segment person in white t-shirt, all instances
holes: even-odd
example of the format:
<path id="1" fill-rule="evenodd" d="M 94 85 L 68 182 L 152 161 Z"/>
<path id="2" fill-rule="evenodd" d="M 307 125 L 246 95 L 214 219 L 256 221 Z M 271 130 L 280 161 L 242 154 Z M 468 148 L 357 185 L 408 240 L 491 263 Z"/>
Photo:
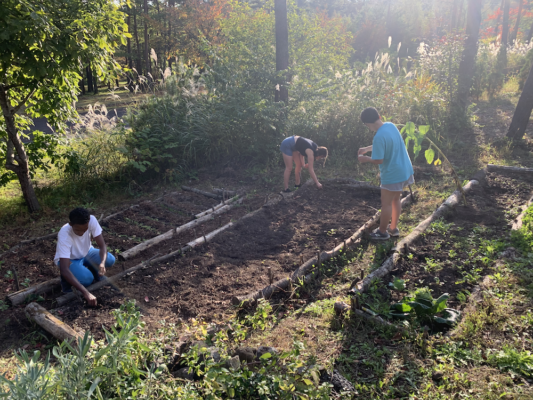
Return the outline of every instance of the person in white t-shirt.
<path id="1" fill-rule="evenodd" d="M 56 252 L 54 262 L 60 267 L 61 281 L 63 292 L 72 292 L 72 286 L 82 293 L 89 305 L 93 306 L 97 304 L 96 297 L 89 292 L 86 287 L 99 280 L 115 262 L 115 258 L 112 254 L 107 252 L 107 248 L 102 233 L 102 229 L 96 218 L 83 208 L 76 208 L 70 212 L 69 217 L 70 222 L 62 227 L 58 233 Z M 91 235 L 98 246 L 98 250 L 91 246 Z"/>

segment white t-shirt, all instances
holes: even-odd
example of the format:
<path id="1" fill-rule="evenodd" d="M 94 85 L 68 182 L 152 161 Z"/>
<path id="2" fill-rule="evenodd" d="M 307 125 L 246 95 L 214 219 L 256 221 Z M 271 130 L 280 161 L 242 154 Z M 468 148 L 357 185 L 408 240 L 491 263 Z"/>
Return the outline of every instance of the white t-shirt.
<path id="1" fill-rule="evenodd" d="M 91 234 L 93 238 L 97 237 L 102 234 L 102 229 L 97 220 L 97 219 L 91 214 L 87 232 L 86 231 L 82 237 L 75 234 L 70 224 L 65 224 L 58 233 L 58 237 L 54 262 L 57 263 L 60 258 L 75 259 L 80 259 L 85 257 L 88 253 L 91 247 Z"/>

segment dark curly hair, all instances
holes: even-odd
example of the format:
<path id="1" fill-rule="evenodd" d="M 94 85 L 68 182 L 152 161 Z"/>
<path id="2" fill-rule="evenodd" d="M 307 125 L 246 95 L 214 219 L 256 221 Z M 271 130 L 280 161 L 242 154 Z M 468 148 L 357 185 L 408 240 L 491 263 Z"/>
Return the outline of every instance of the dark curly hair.
<path id="1" fill-rule="evenodd" d="M 88 210 L 84 208 L 78 207 L 80 208 L 76 208 L 70 212 L 69 217 L 69 218 L 71 225 L 83 225 L 89 222 L 90 220 L 90 214 Z"/>

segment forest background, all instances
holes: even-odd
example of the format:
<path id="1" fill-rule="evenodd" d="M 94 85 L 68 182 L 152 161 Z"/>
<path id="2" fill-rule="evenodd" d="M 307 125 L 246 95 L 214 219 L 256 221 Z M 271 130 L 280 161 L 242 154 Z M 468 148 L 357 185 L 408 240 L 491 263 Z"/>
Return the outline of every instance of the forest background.
<path id="1" fill-rule="evenodd" d="M 0 167 L 0 183 L 11 188 L 10 205 L 20 212 L 24 207 L 13 181 L 20 180 L 25 203 L 32 212 L 41 208 L 40 202 L 53 209 L 76 198 L 88 203 L 133 184 L 142 185 L 146 182 L 180 182 L 200 167 L 232 163 L 262 169 L 279 163 L 277 147 L 283 138 L 297 133 L 330 148 L 331 159 L 336 165 L 355 166 L 354 150 L 371 140 L 371 134 L 358 120 L 359 111 L 368 106 L 376 106 L 386 119 L 400 125 L 408 121 L 431 126 L 430 137 L 448 152 L 471 141 L 474 103 L 458 108 L 460 62 L 464 49 L 468 19 L 467 0 L 367 1 L 288 1 L 290 63 L 287 76 L 276 71 L 273 1 L 192 0 L 134 1 L 101 4 L 100 12 L 108 17 L 107 26 L 85 19 L 84 24 L 94 24 L 92 50 L 73 55 L 72 81 L 55 88 L 56 81 L 38 83 L 39 90 L 52 87 L 61 94 L 62 104 L 53 106 L 28 86 L 16 94 L 20 100 L 28 99 L 14 120 L 18 134 L 26 146 L 29 177 L 17 170 L 8 139 L 1 142 L 0 147 L 5 162 Z M 528 1 L 477 1 L 481 13 L 480 40 L 471 92 L 472 100 L 493 99 L 507 83 L 523 88 L 531 62 L 531 37 L 533 33 L 533 5 Z M 53 135 L 34 130 L 28 137 L 32 119 L 46 117 Z M 287 79 L 289 102 L 275 102 L 275 91 Z M 41 14 L 54 20 L 47 1 L 42 3 Z M 30 181 L 37 178 L 36 195 L 26 192 L 35 185 Z M 7 130 L 2 120 L 0 134 L 7 139 Z"/>

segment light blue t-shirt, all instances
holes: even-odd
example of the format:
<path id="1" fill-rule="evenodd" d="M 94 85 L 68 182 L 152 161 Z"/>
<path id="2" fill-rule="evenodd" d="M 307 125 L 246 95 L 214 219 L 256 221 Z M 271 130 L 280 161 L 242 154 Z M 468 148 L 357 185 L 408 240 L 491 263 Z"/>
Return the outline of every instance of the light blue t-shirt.
<path id="1" fill-rule="evenodd" d="M 372 159 L 377 160 L 383 159 L 383 163 L 379 165 L 381 176 L 381 184 L 392 184 L 406 181 L 414 173 L 411 162 L 404 143 L 400 133 L 394 124 L 390 122 L 386 122 L 378 130 L 375 135 L 373 140 Z"/>

